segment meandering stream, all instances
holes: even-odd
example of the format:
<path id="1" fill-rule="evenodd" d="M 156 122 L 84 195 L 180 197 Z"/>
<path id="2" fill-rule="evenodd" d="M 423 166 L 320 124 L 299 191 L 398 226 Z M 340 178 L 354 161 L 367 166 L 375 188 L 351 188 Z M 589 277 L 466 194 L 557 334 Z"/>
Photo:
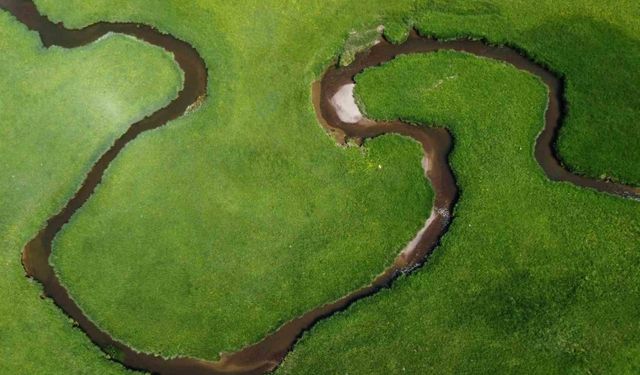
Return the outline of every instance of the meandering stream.
<path id="1" fill-rule="evenodd" d="M 564 117 L 563 82 L 548 70 L 525 57 L 513 48 L 493 46 L 472 40 L 441 41 L 420 37 L 414 31 L 402 45 L 393 45 L 383 40 L 368 51 L 357 55 L 355 61 L 347 67 L 331 66 L 319 82 L 314 83 L 312 94 L 319 122 L 342 144 L 348 139 L 362 140 L 394 132 L 412 138 L 423 146 L 425 173 L 435 192 L 432 214 L 416 237 L 397 257 L 394 263 L 369 284 L 333 302 L 314 309 L 288 322 L 260 341 L 237 352 L 223 355 L 219 361 L 208 361 L 185 357 L 166 359 L 156 355 L 141 353 L 110 336 L 87 317 L 62 285 L 49 261 L 53 239 L 79 208 L 90 198 L 110 164 L 127 144 L 141 133 L 161 126 L 181 116 L 206 96 L 207 70 L 203 59 L 191 45 L 146 25 L 131 23 L 97 23 L 79 30 L 66 29 L 62 24 L 55 24 L 40 14 L 31 0 L 0 0 L 0 8 L 7 10 L 30 29 L 38 32 L 45 47 L 53 45 L 74 48 L 92 43 L 109 32 L 127 34 L 171 52 L 185 76 L 184 88 L 170 104 L 131 126 L 94 164 L 74 196 L 60 212 L 48 219 L 45 226 L 24 248 L 22 260 L 27 275 L 41 282 L 45 294 L 86 333 L 93 343 L 126 367 L 161 374 L 263 374 L 277 367 L 302 334 L 320 320 L 346 308 L 354 302 L 389 286 L 398 275 L 409 272 L 423 264 L 447 229 L 458 193 L 454 177 L 447 160 L 452 143 L 451 134 L 444 128 L 419 127 L 398 121 L 380 122 L 361 116 L 354 116 L 345 121 L 334 98 L 345 86 L 354 84 L 354 76 L 366 68 L 382 64 L 401 54 L 430 52 L 442 49 L 462 51 L 506 62 L 539 77 L 549 87 L 549 98 L 544 127 L 536 142 L 535 157 L 549 178 L 625 197 L 640 198 L 640 189 L 628 186 L 576 175 L 564 169 L 554 151 L 554 140 Z M 336 97 L 345 97 L 343 91 Z"/>

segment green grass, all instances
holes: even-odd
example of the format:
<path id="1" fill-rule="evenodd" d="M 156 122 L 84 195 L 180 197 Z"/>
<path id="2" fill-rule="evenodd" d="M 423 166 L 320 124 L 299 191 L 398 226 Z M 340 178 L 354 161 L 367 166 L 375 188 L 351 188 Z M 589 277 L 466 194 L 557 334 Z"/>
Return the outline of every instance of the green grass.
<path id="1" fill-rule="evenodd" d="M 177 94 L 181 80 L 180 72 L 170 56 L 160 50 L 123 36 L 111 36 L 87 47 L 71 51 L 58 48 L 43 49 L 36 33 L 30 32 L 6 13 L 0 11 L 0 85 L 3 89 L 0 99 L 0 177 L 0 374 L 54 374 L 121 373 L 121 367 L 102 359 L 104 355 L 69 322 L 50 301 L 40 299 L 41 288 L 26 278 L 20 260 L 23 246 L 39 229 L 47 218 L 58 211 L 73 194 L 85 174 L 96 159 L 129 124 L 162 106 Z M 131 54 L 138 56 L 135 61 L 122 58 Z"/>
<path id="2" fill-rule="evenodd" d="M 558 144 L 564 161 L 580 172 L 640 184 L 638 141 L 636 86 L 640 82 L 639 5 L 634 1 L 490 1 L 288 1 L 198 2 L 137 0 L 36 1 L 52 17 L 76 28 L 101 20 L 136 21 L 154 25 L 195 45 L 210 69 L 209 97 L 198 111 L 130 144 L 109 171 L 104 184 L 57 241 L 55 264 L 75 298 L 99 324 L 139 349 L 215 358 L 219 350 L 232 350 L 259 339 L 285 320 L 364 283 L 385 266 L 427 216 L 430 194 L 419 171 L 419 150 L 412 142 L 394 137 L 382 137 L 362 149 L 337 149 L 317 124 L 310 102 L 309 85 L 341 51 L 353 30 L 364 36 L 379 24 L 385 24 L 387 37 L 400 42 L 410 25 L 439 36 L 469 35 L 515 44 L 567 77 L 570 117 Z M 403 365 L 447 371 L 489 372 L 492 368 L 535 369 L 574 368 L 615 369 L 613 364 L 632 366 L 639 350 L 626 343 L 637 341 L 636 326 L 626 327 L 637 318 L 637 291 L 631 271 L 638 267 L 631 241 L 638 239 L 636 204 L 546 181 L 530 154 L 540 124 L 544 93 L 537 82 L 512 70 L 453 58 L 460 65 L 494 75 L 501 80 L 476 83 L 493 95 L 462 96 L 472 88 L 460 82 L 456 105 L 426 106 L 423 101 L 399 108 L 367 96 L 364 81 L 361 94 L 372 115 L 400 115 L 422 121 L 437 119 L 457 132 L 454 164 L 464 193 L 452 232 L 432 263 L 416 276 L 398 282 L 397 289 L 361 303 L 342 316 L 322 324 L 289 360 L 284 372 L 400 372 Z M 9 341 L 9 354 L 13 368 L 46 366 L 48 356 L 62 370 L 71 350 L 38 349 L 42 362 L 12 354 L 24 341 Z M 12 227 L 17 240 L 5 247 L 11 250 L 10 271 L 20 276 L 19 249 L 53 209 L 42 214 L 33 226 Z M 495 132 L 496 103 L 518 103 L 501 126 L 513 126 L 513 140 Z M 96 349 L 70 329 L 43 329 L 44 333 L 91 348 L 80 352 L 85 357 L 95 356 Z M 496 230 L 499 203 L 517 194 L 520 199 L 502 215 L 512 219 Z M 466 115 L 459 110 L 481 102 L 486 111 Z M 58 185 L 80 181 L 78 176 L 53 178 Z M 429 84 L 420 76 L 405 72 L 413 85 Z M 515 158 L 523 170 L 504 165 L 506 157 Z M 486 191 L 480 188 L 499 178 L 503 183 Z M 150 89 L 129 103 L 138 103 L 155 91 Z M 595 284 L 586 283 L 586 290 L 575 287 L 586 276 Z M 32 291 L 34 311 L 43 305 Z M 36 349 L 34 344 L 18 348 L 22 354 Z M 625 287 L 617 294 L 606 288 L 618 284 Z M 26 288 L 16 276 L 10 287 Z M 346 46 L 356 48 L 368 41 L 364 38 Z M 387 95 L 407 95 L 390 86 Z M 17 217 L 14 209 L 2 217 L 12 221 Z M 47 190 L 46 199 L 65 200 Z M 602 233 L 596 224 L 619 231 Z M 132 49 L 126 56 L 136 60 L 139 54 Z M 68 372 L 83 366 L 69 362 Z M 51 306 L 50 319 L 61 319 Z M 14 160 L 11 167 L 21 171 L 20 162 Z M 476 301 L 483 308 L 474 316 Z M 487 143 L 497 137 L 500 147 Z M 620 221 L 635 214 L 635 221 Z M 66 140 L 54 142 L 63 149 Z"/>
<path id="3" fill-rule="evenodd" d="M 301 43 L 282 56 L 272 49 L 274 44 L 286 45 L 301 26 L 297 17 L 274 24 L 285 29 L 262 41 L 264 31 L 237 34 L 240 40 L 228 41 L 215 29 L 203 29 L 197 40 L 218 40 L 244 49 L 221 48 L 200 49 L 211 70 L 210 98 L 197 113 L 141 137 L 118 157 L 93 197 L 56 239 L 53 260 L 60 275 L 89 316 L 118 338 L 143 351 L 217 359 L 220 351 L 234 351 L 257 341 L 287 321 L 368 283 L 390 263 L 428 218 L 432 198 L 420 164 L 422 153 L 418 143 L 397 137 L 384 137 L 371 142 L 364 148 L 339 148 L 317 123 L 310 101 L 310 83 L 315 74 L 308 65 L 316 51 Z M 267 8 L 254 10 L 275 23 L 277 15 Z M 335 29 L 347 31 L 353 20 L 344 18 Z M 346 33 L 334 33 L 334 45 L 340 45 Z M 305 37 L 323 39 L 319 32 L 309 32 Z M 245 68 L 241 61 L 265 61 Z M 315 18 L 302 16 L 314 27 Z M 199 17 L 190 20 L 199 26 Z M 194 38 L 176 32 L 187 40 Z M 323 54 L 327 60 L 333 52 Z M 207 24 L 213 22 L 204 14 Z"/>
<path id="4" fill-rule="evenodd" d="M 402 118 L 418 124 L 446 124 L 456 140 L 451 160 L 461 192 L 451 227 L 432 260 L 415 274 L 398 281 L 393 288 L 356 304 L 350 309 L 322 323 L 306 335 L 280 369 L 279 374 L 327 374 L 448 373 L 631 374 L 639 371 L 640 329 L 640 277 L 636 271 L 640 263 L 640 203 L 560 183 L 549 182 L 533 158 L 534 139 L 542 126 L 547 90 L 537 79 L 502 63 L 455 52 L 442 52 L 434 54 L 403 56 L 380 68 L 370 69 L 357 77 L 356 92 L 370 117 L 381 119 Z"/>
<path id="5" fill-rule="evenodd" d="M 505 0 L 475 1 L 453 0 L 428 0 L 421 3 L 408 21 L 428 33 L 442 37 L 469 35 L 485 38 L 495 43 L 509 43 L 525 50 L 530 56 L 548 66 L 566 78 L 569 116 L 565 125 L 561 129 L 558 145 L 559 154 L 570 169 L 590 176 L 605 177 L 640 186 L 640 152 L 629 152 L 639 148 L 640 128 L 636 120 L 640 114 L 640 97 L 635 94 L 640 78 L 640 21 L 640 1 L 620 1 L 612 2 L 592 0 L 564 1 L 543 0 L 534 2 Z"/>

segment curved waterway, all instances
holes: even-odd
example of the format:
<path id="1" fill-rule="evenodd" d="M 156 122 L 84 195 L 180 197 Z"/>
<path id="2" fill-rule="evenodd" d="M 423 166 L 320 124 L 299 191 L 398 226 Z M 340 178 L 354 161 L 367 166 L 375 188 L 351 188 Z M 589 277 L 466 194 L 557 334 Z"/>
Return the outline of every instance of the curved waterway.
<path id="1" fill-rule="evenodd" d="M 344 106 L 353 106 L 351 92 L 354 76 L 366 68 L 382 64 L 401 54 L 430 52 L 442 49 L 456 50 L 507 62 L 540 78 L 549 87 L 549 99 L 544 128 L 536 141 L 535 156 L 549 178 L 625 197 L 640 198 L 640 189 L 624 185 L 578 176 L 564 169 L 555 154 L 553 144 L 564 113 L 563 82 L 549 71 L 531 61 L 512 48 L 491 46 L 479 41 L 461 40 L 444 42 L 418 36 L 414 31 L 402 45 L 393 45 L 383 40 L 366 52 L 358 54 L 355 61 L 347 67 L 330 67 L 320 81 L 313 84 L 313 100 L 319 122 L 342 144 L 349 139 L 362 140 L 386 134 L 394 133 L 413 138 L 423 146 L 425 174 L 432 184 L 435 195 L 431 216 L 413 240 L 397 257 L 395 262 L 369 284 L 333 302 L 314 309 L 288 322 L 260 341 L 237 352 L 223 355 L 217 362 L 185 357 L 167 359 L 153 354 L 140 353 L 117 340 L 94 324 L 82 311 L 61 283 L 49 262 L 53 240 L 63 226 L 90 197 L 101 180 L 106 169 L 124 147 L 141 133 L 161 126 L 181 116 L 200 101 L 206 93 L 207 71 L 203 59 L 191 45 L 146 25 L 131 23 L 97 23 L 78 30 L 67 29 L 61 24 L 55 24 L 40 14 L 31 0 L 0 0 L 0 8 L 7 10 L 30 29 L 38 32 L 45 46 L 57 45 L 62 47 L 73 48 L 92 43 L 109 32 L 127 34 L 165 49 L 172 54 L 185 75 L 183 91 L 170 104 L 131 126 L 95 163 L 74 196 L 59 213 L 48 219 L 44 228 L 24 247 L 22 262 L 27 274 L 43 285 L 44 295 L 51 298 L 86 334 L 93 343 L 128 368 L 159 374 L 191 375 L 220 374 L 263 374 L 276 368 L 303 333 L 320 320 L 346 308 L 354 302 L 389 286 L 398 275 L 409 272 L 423 264 L 447 229 L 458 192 L 453 174 L 448 164 L 448 155 L 453 141 L 447 129 L 414 126 L 400 121 L 380 122 L 365 118 L 358 112 L 344 117 Z"/>

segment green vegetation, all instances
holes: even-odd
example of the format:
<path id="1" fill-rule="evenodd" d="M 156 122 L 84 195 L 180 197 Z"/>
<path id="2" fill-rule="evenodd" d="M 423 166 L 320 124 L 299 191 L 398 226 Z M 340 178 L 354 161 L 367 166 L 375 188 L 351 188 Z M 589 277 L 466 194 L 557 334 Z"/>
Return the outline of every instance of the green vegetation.
<path id="1" fill-rule="evenodd" d="M 640 152 L 629 152 L 637 149 L 640 132 L 637 119 L 640 115 L 640 97 L 636 94 L 640 76 L 640 42 L 640 2 L 631 0 L 612 2 L 593 0 L 563 1 L 546 0 L 533 2 L 505 0 L 426 0 L 418 6 L 409 21 L 428 34 L 444 37 L 467 35 L 485 38 L 494 43 L 507 43 L 523 49 L 536 60 L 558 72 L 568 80 L 566 96 L 570 105 L 568 121 L 561 130 L 558 145 L 560 156 L 570 169 L 589 176 L 606 177 L 640 186 Z"/>
<path id="2" fill-rule="evenodd" d="M 166 356 L 187 355 L 216 360 L 220 351 L 235 351 L 266 336 L 283 323 L 366 284 L 391 263 L 428 218 L 432 198 L 421 165 L 422 151 L 416 142 L 398 137 L 381 137 L 362 149 L 338 147 L 318 124 L 311 106 L 309 61 L 316 52 L 303 43 L 287 51 L 274 51 L 273 44 L 285 44 L 301 25 L 298 17 L 278 24 L 285 29 L 256 44 L 263 32 L 248 35 L 230 30 L 227 34 L 250 40 L 227 41 L 229 46 L 246 45 L 245 49 L 210 47 L 212 53 L 202 52 L 211 70 L 210 97 L 200 110 L 158 131 L 146 133 L 115 160 L 97 191 L 55 241 L 53 261 L 59 274 L 88 315 L 113 335 L 140 350 L 160 353 Z M 200 32 L 197 40 L 226 40 L 210 29 Z M 308 32 L 315 45 L 320 45 L 323 37 L 319 32 Z M 352 21 L 345 18 L 337 29 L 348 30 Z M 345 35 L 335 35 L 335 44 L 341 44 Z M 242 61 L 264 61 L 244 67 Z M 258 11 L 266 17 L 268 9 Z"/>
<path id="3" fill-rule="evenodd" d="M 0 12 L 0 86 L 3 90 L 0 96 L 0 152 L 2 159 L 0 170 L 0 299 L 0 374 L 54 374 L 89 373 L 110 374 L 121 373 L 122 367 L 101 359 L 105 356 L 69 323 L 51 301 L 38 298 L 41 292 L 40 286 L 26 279 L 20 262 L 22 247 L 39 229 L 47 218 L 59 210 L 72 195 L 93 162 L 131 123 L 161 107 L 177 94 L 181 80 L 180 71 L 169 56 L 159 49 L 149 47 L 133 39 L 120 36 L 111 36 L 85 48 L 70 50 L 56 48 L 43 50 L 37 36 L 4 12 Z M 125 58 L 135 53 L 136 61 Z"/>
<path id="4" fill-rule="evenodd" d="M 153 25 L 195 45 L 210 69 L 209 96 L 199 110 L 135 141 L 115 161 L 102 186 L 56 242 L 54 263 L 73 296 L 102 327 L 141 350 L 212 358 L 258 340 L 286 320 L 363 284 L 387 264 L 427 217 L 431 196 L 419 169 L 419 148 L 410 141 L 389 135 L 368 143 L 364 149 L 339 149 L 316 123 L 308 87 L 341 52 L 352 30 L 362 36 L 382 23 L 390 40 L 402 41 L 410 25 L 438 37 L 477 36 L 495 43 L 512 43 L 567 77 L 570 116 L 558 142 L 561 156 L 578 172 L 640 184 L 639 126 L 640 105 L 636 93 L 640 77 L 640 4 L 636 1 L 442 1 L 218 1 L 36 0 L 45 13 L 76 28 L 98 21 L 135 21 Z M 540 129 L 545 92 L 537 80 L 502 65 L 455 54 L 406 58 L 360 77 L 358 91 L 370 115 L 451 126 L 457 139 L 452 161 L 463 193 L 451 232 L 426 268 L 314 329 L 281 369 L 285 373 L 343 373 L 506 372 L 637 372 L 638 344 L 638 204 L 546 180 L 531 154 L 535 136 Z M 29 82 L 39 88 L 2 94 L 2 170 L 3 213 L 0 217 L 3 274 L 0 286 L 5 301 L 0 310 L 0 373 L 106 373 L 120 368 L 100 360 L 98 351 L 49 303 L 37 298 L 38 287 L 25 282 L 19 260 L 20 249 L 46 218 L 68 199 L 91 163 L 130 122 L 164 103 L 175 91 L 176 73 L 156 51 L 118 36 L 80 50 L 42 50 L 31 35 L 2 12 L 1 61 L 3 87 L 20 87 L 26 79 L 15 72 L 49 69 Z M 102 105 L 115 95 L 125 103 L 119 111 L 103 113 Z M 40 95 L 53 87 L 70 90 L 69 95 Z M 457 75 L 436 90 L 428 90 L 435 80 Z M 103 95 L 92 105 L 86 103 L 90 93 Z M 34 64 L 18 53 L 31 51 Z M 21 124 L 45 129 L 26 132 Z M 368 40 L 350 44 L 357 49 Z"/>
<path id="5" fill-rule="evenodd" d="M 371 117 L 381 119 L 403 119 L 420 124 L 446 124 L 457 140 L 451 161 L 462 192 L 452 226 L 432 259 L 418 272 L 397 282 L 391 289 L 356 304 L 349 310 L 321 323 L 302 340 L 280 370 L 280 374 L 487 373 L 569 374 L 590 373 L 637 373 L 639 369 L 640 276 L 636 271 L 640 263 L 640 203 L 547 180 L 532 156 L 534 140 L 541 127 L 547 92 L 538 80 L 510 66 L 456 52 L 440 52 L 434 54 L 403 56 L 379 68 L 370 69 L 357 77 L 356 91 Z"/>

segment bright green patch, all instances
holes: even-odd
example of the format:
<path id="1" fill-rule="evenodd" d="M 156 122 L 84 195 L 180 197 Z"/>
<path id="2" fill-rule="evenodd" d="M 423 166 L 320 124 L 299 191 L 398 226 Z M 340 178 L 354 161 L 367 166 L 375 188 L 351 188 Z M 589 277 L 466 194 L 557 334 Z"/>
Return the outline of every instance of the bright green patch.
<path id="1" fill-rule="evenodd" d="M 640 203 L 560 183 L 548 181 L 533 156 L 534 139 L 543 125 L 546 91 L 541 82 L 511 66 L 455 52 L 442 52 L 433 54 L 406 56 L 357 76 L 356 91 L 371 117 L 383 119 L 401 118 L 418 123 L 447 125 L 456 140 L 451 162 L 461 190 L 452 226 L 431 261 L 414 275 L 398 281 L 392 289 L 356 304 L 348 311 L 321 323 L 305 336 L 280 370 L 281 374 L 500 373 L 578 374 L 583 373 L 637 373 L 640 363 L 637 356 L 640 333 L 640 277 L 637 270 L 640 265 Z"/>
<path id="2" fill-rule="evenodd" d="M 101 20 L 132 20 L 154 25 L 193 44 L 204 57 L 210 70 L 209 98 L 199 111 L 132 144 L 110 172 L 98 202 L 79 215 L 66 234 L 75 241 L 58 249 L 60 269 L 76 298 L 107 328 L 140 347 L 170 353 L 194 353 L 214 358 L 220 348 L 232 349 L 258 339 L 286 319 L 318 301 L 327 300 L 361 283 L 386 264 L 427 209 L 424 182 L 417 174 L 417 149 L 407 141 L 382 138 L 371 145 L 369 156 L 361 156 L 357 149 L 337 150 L 316 123 L 310 103 L 309 85 L 341 51 L 350 31 L 362 31 L 386 24 L 385 35 L 397 42 L 406 35 L 405 25 L 415 25 L 423 32 L 448 37 L 471 35 L 513 44 L 567 76 L 571 114 L 560 140 L 560 154 L 574 169 L 595 176 L 605 175 L 640 184 L 640 154 L 628 150 L 637 150 L 639 107 L 636 93 L 639 80 L 639 2 L 635 1 L 481 1 L 259 1 L 225 2 L 218 1 L 38 0 L 45 12 L 75 28 Z M 450 330 L 463 345 L 468 337 L 482 337 L 484 331 L 464 331 L 469 318 L 447 322 L 453 328 L 430 331 L 430 325 L 411 324 L 442 343 L 403 361 L 399 354 L 393 368 L 388 365 L 403 346 L 390 346 L 385 337 L 404 335 L 394 315 L 410 320 L 431 318 L 432 314 L 412 299 L 444 304 L 452 298 L 444 289 L 460 290 L 464 285 L 441 284 L 442 293 L 429 294 L 440 279 L 425 283 L 414 281 L 404 289 L 420 289 L 422 294 L 375 298 L 358 306 L 372 315 L 357 329 L 344 329 L 345 333 L 372 346 L 354 346 L 350 352 L 381 358 L 381 367 L 362 367 L 370 372 L 388 372 L 418 358 L 421 367 L 476 363 L 475 372 L 488 372 L 505 358 L 519 365 L 509 345 L 515 346 L 525 363 L 540 351 L 524 352 L 523 346 L 540 342 L 541 351 L 561 349 L 579 358 L 587 345 L 577 345 L 591 319 L 540 329 L 538 341 L 503 335 L 468 341 L 475 349 L 447 347 Z M 563 224 L 599 219 L 602 212 L 630 210 L 628 204 L 611 199 L 589 212 L 545 225 L 564 234 L 544 255 L 558 258 L 566 237 L 571 247 L 584 238 L 588 255 L 610 242 L 596 230 L 571 233 Z M 379 186 L 362 196 L 342 194 L 362 191 L 367 182 L 351 183 L 359 173 L 375 175 L 375 157 L 385 161 L 396 156 L 394 166 L 407 159 L 392 186 Z M 597 262 L 601 278 L 614 280 L 635 268 L 626 244 L 608 268 Z M 632 334 L 605 337 L 608 347 L 624 348 L 611 357 L 611 363 L 632 366 L 639 349 L 626 345 Z M 468 249 L 494 248 L 511 228 L 468 238 L 462 251 L 452 256 L 462 262 Z M 518 285 L 526 293 L 530 278 L 537 283 L 539 263 L 520 262 L 525 276 L 503 276 L 503 285 Z M 539 121 L 541 93 L 536 83 L 524 83 L 532 97 L 517 96 Z M 355 236 L 332 232 L 337 227 L 362 229 L 361 238 L 371 230 L 390 231 L 368 238 L 376 244 L 371 250 Z M 472 209 L 495 221 L 496 208 L 486 196 Z M 468 148 L 484 147 L 485 132 L 459 138 Z M 506 238 L 535 241 L 540 233 L 525 227 Z M 563 274 L 581 268 L 557 261 L 545 272 Z M 317 355 L 331 368 L 342 368 L 345 356 L 334 362 L 324 347 Z M 367 259 L 351 269 L 347 263 L 336 267 L 337 259 L 351 255 Z M 546 194 L 526 196 L 525 201 L 548 199 L 563 209 L 567 202 Z M 518 93 L 520 86 L 488 86 L 490 92 Z M 610 322 L 611 330 L 602 329 L 602 323 L 593 330 L 606 336 L 624 328 Z M 526 134 L 513 143 L 531 148 L 535 134 Z M 535 133 L 542 124 L 529 119 L 517 124 Z M 314 350 L 303 350 L 290 362 L 316 358 Z M 529 158 L 531 174 L 518 177 L 542 178 L 540 170 Z M 42 362 L 20 357 L 11 362 L 23 367 Z M 527 179 L 503 187 L 505 199 Z M 58 351 L 40 350 L 40 359 L 49 355 L 60 365 Z M 548 293 L 560 296 L 566 288 L 559 280 Z M 169 297 L 177 295 L 192 306 L 174 306 Z M 284 277 L 303 276 L 278 286 L 277 270 Z M 455 313 L 472 313 L 474 304 L 455 307 Z M 381 212 L 387 207 L 402 209 L 412 201 L 412 207 L 407 212 Z M 23 244 L 35 228 L 17 230 Z M 472 276 L 483 270 L 467 265 L 459 270 Z M 383 197 L 382 190 L 390 200 L 362 202 L 360 197 Z M 530 157 L 526 148 L 516 152 L 495 155 Z M 532 294 L 523 305 L 537 306 L 538 294 Z M 450 105 L 446 119 L 454 120 L 458 106 Z M 22 274 L 18 258 L 12 254 L 14 273 Z M 129 308 L 134 298 L 143 295 L 144 305 Z M 621 317 L 625 308 L 604 299 Z M 101 270 L 75 283 L 90 267 Z M 481 298 L 508 299 L 496 291 Z M 246 290 L 228 305 L 229 293 Z M 51 329 L 49 334 L 66 338 L 66 331 Z M 372 313 L 381 302 L 398 310 L 380 307 L 381 315 Z M 231 277 L 213 288 L 205 283 Z M 102 250 L 100 259 L 81 257 Z M 526 224 L 537 211 L 522 213 Z M 598 362 L 596 351 L 582 357 Z M 389 320 L 386 331 L 372 328 Z M 483 91 L 474 98 L 494 100 Z M 598 317 L 604 307 L 596 306 L 591 314 Z M 405 113 L 423 121 L 432 117 Z M 637 232 L 619 235 L 637 240 Z M 311 255 L 299 249 L 323 249 Z M 630 228 L 613 220 L 612 227 Z M 603 288 L 589 296 L 609 293 Z M 129 277 L 129 286 L 117 277 Z M 542 373 L 547 362 L 540 361 Z"/>
<path id="3" fill-rule="evenodd" d="M 363 7 L 351 5 L 333 9 L 323 2 L 307 3 L 288 13 L 260 2 L 222 6 L 205 6 L 198 13 L 180 2 L 152 23 L 198 46 L 210 70 L 209 98 L 198 111 L 142 137 L 115 160 L 95 194 L 56 239 L 53 262 L 62 279 L 88 315 L 116 337 L 142 351 L 216 359 L 221 351 L 235 351 L 262 338 L 285 322 L 368 283 L 388 265 L 417 232 L 429 214 L 432 197 L 421 166 L 422 151 L 416 142 L 398 137 L 383 137 L 367 143 L 364 148 L 340 148 L 318 124 L 311 103 L 311 82 L 348 37 L 349 30 L 369 30 L 373 27 L 356 27 L 352 17 L 334 17 L 343 12 L 353 15 Z M 378 8 L 368 4 L 367 23 L 378 26 Z M 189 12 L 189 27 L 175 27 L 180 20 L 180 12 Z M 333 30 L 330 36 L 321 34 L 327 28 Z"/>
<path id="4" fill-rule="evenodd" d="M 71 50 L 57 48 L 43 49 L 36 34 L 30 32 L 5 12 L 0 12 L 0 106 L 0 177 L 0 364 L 0 374 L 55 374 L 120 373 L 121 367 L 103 360 L 104 356 L 64 316 L 50 301 L 39 299 L 40 287 L 26 278 L 20 260 L 23 246 L 39 229 L 47 218 L 56 212 L 73 195 L 84 175 L 102 152 L 133 122 L 161 107 L 177 94 L 181 80 L 180 72 L 170 56 L 160 50 L 123 36 L 111 36 L 84 48 Z M 135 61 L 124 57 L 135 56 Z"/>

